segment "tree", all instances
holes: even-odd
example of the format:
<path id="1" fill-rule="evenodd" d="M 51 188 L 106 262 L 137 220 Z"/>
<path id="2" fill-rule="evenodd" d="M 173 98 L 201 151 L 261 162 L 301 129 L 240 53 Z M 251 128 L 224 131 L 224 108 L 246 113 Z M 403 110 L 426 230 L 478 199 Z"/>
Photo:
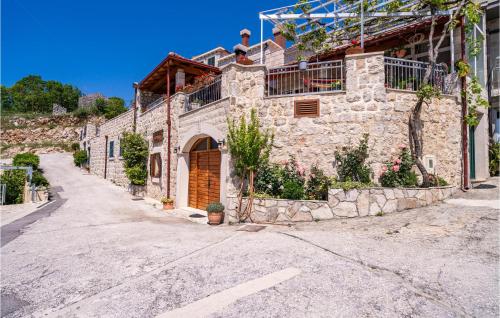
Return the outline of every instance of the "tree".
<path id="1" fill-rule="evenodd" d="M 78 99 L 81 95 L 80 89 L 68 84 L 63 84 L 57 81 L 44 81 L 39 75 L 29 75 L 18 81 L 10 88 L 2 86 L 2 109 L 23 113 L 24 112 L 51 113 L 52 109 L 52 105 L 56 103 L 71 111 L 77 108 Z"/>
<path id="2" fill-rule="evenodd" d="M 243 221 L 250 217 L 252 210 L 254 194 L 254 178 L 259 169 L 267 162 L 273 144 L 274 136 L 269 130 L 265 130 L 261 131 L 259 119 L 256 114 L 256 109 L 251 109 L 250 120 L 247 124 L 245 115 L 241 115 L 239 125 L 237 125 L 234 119 L 227 119 L 228 127 L 228 148 L 232 158 L 237 176 L 240 178 L 240 188 L 238 196 L 238 203 L 237 214 L 240 221 Z M 243 201 L 243 195 L 247 190 L 248 186 L 248 199 L 246 207 L 243 209 L 242 205 Z"/>
<path id="3" fill-rule="evenodd" d="M 421 114 L 424 105 L 430 105 L 431 99 L 439 97 L 439 91 L 432 86 L 433 73 L 439 54 L 439 50 L 450 30 L 456 27 L 459 18 L 463 18 L 467 44 L 469 48 L 470 55 L 474 56 L 480 53 L 482 38 L 473 36 L 474 26 L 480 22 L 482 14 L 481 6 L 473 0 L 430 0 L 416 1 L 410 6 L 404 1 L 394 1 L 383 6 L 376 2 L 366 0 L 362 2 L 364 12 L 373 11 L 397 12 L 426 10 L 430 12 L 430 29 L 428 39 L 428 48 L 429 62 L 417 94 L 417 101 L 411 110 L 408 122 L 409 144 L 412 157 L 422 176 L 423 180 L 422 187 L 430 187 L 429 175 L 422 162 L 423 150 L 423 138 Z M 347 40 L 357 44 L 360 28 L 360 17 L 343 19 L 345 29 L 326 32 L 325 26 L 320 19 L 307 19 L 307 27 L 293 22 L 287 22 L 282 25 L 282 33 L 288 40 L 295 42 L 300 53 L 306 51 L 317 53 L 331 50 L 336 45 L 345 44 Z M 477 125 L 477 107 L 489 107 L 488 103 L 481 95 L 482 89 L 476 77 L 472 77 L 462 89 L 462 93 L 467 95 L 468 113 L 464 119 L 469 125 Z M 293 13 L 302 13 L 307 15 L 312 8 L 308 0 L 299 0 L 292 9 Z M 451 10 L 452 14 L 442 29 L 437 28 L 438 20 L 443 16 L 438 13 L 444 10 Z M 458 61 L 457 66 L 459 76 L 466 77 L 471 66 L 465 61 Z M 378 19 L 367 19 L 366 27 L 371 27 L 380 22 L 390 23 L 390 17 L 383 17 Z M 356 5 L 355 13 L 361 14 L 361 7 L 356 0 L 344 0 L 343 3 L 349 5 Z M 437 42 L 433 41 L 434 37 L 438 38 Z M 307 31 L 301 35 L 299 31 Z"/>
<path id="4" fill-rule="evenodd" d="M 105 108 L 104 109 L 104 114 L 106 119 L 110 119 L 115 117 L 129 110 L 125 107 L 125 103 L 123 99 L 118 97 L 110 97 L 107 102 L 107 104 Z"/>

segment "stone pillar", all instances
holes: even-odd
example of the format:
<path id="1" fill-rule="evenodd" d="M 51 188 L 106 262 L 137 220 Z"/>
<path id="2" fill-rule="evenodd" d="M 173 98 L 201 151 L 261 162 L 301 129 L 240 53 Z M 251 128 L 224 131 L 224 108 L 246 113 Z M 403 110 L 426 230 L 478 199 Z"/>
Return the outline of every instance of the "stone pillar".
<path id="1" fill-rule="evenodd" d="M 185 85 L 185 73 L 183 69 L 178 69 L 175 75 L 175 85 L 176 91 L 178 87 L 179 87 L 183 88 Z"/>
<path id="2" fill-rule="evenodd" d="M 371 53 L 366 53 L 350 55 L 346 55 L 345 59 L 346 67 L 346 101 L 353 104 L 353 108 L 359 108 L 359 110 L 376 110 L 372 108 L 378 108 L 377 104 L 386 102 L 386 91 L 384 83 L 384 63 L 383 52 L 375 52 Z"/>

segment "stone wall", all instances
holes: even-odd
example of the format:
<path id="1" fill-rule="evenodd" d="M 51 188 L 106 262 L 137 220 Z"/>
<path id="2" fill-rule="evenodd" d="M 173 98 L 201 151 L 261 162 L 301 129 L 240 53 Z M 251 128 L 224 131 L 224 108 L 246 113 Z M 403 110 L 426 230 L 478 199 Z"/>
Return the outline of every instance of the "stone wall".
<path id="1" fill-rule="evenodd" d="M 133 121 L 133 111 L 132 109 L 106 122 L 99 126 L 99 134 L 89 140 L 88 142 L 91 148 L 90 157 L 90 172 L 99 176 L 104 177 L 105 167 L 106 165 L 106 179 L 110 180 L 118 185 L 127 187 L 129 185 L 129 181 L 124 172 L 123 161 L 120 155 L 120 138 L 124 132 L 132 131 Z M 114 143 L 114 158 L 109 158 L 109 146 L 112 140 Z M 91 133 L 92 129 L 87 128 L 87 133 Z M 107 151 L 108 155 L 106 156 Z"/>
<path id="2" fill-rule="evenodd" d="M 92 93 L 94 94 L 90 94 L 79 97 L 78 104 L 78 108 L 89 108 L 95 106 L 95 103 L 98 98 L 107 99 L 105 96 L 100 93 Z"/>
<path id="3" fill-rule="evenodd" d="M 148 174 L 146 192 L 147 196 L 159 199 L 166 194 L 167 178 L 166 174 L 167 164 L 167 133 L 168 129 L 167 122 L 167 103 L 165 102 L 140 114 L 137 119 L 137 132 L 143 135 L 148 142 L 150 155 L 156 153 L 160 153 L 162 165 L 162 173 L 160 178 L 152 178 L 149 169 L 149 161 L 148 164 Z M 177 142 L 177 133 L 175 128 L 172 129 L 171 154 L 171 176 L 170 180 L 171 192 L 171 196 L 175 198 L 175 186 L 176 164 L 175 156 L 173 149 Z M 179 99 L 183 98 L 184 94 L 177 94 L 171 97 L 172 123 L 172 127 L 176 127 L 178 109 L 175 107 L 182 103 Z M 161 142 L 153 143 L 153 134 L 159 131 L 163 131 L 163 138 Z"/>
<path id="4" fill-rule="evenodd" d="M 354 189 L 346 191 L 339 189 L 329 189 L 328 201 L 269 199 L 255 199 L 250 221 L 257 223 L 288 223 L 318 221 L 344 217 L 348 218 L 380 215 L 435 204 L 450 197 L 457 188 L 450 186 L 445 187 L 424 188 L 386 188 Z M 225 222 L 238 222 L 236 211 L 238 199 L 234 196 L 229 198 L 225 212 Z"/>
<path id="5" fill-rule="evenodd" d="M 63 115 L 67 113 L 67 109 L 64 107 L 54 102 L 52 110 L 52 115 L 59 116 L 59 115 Z"/>

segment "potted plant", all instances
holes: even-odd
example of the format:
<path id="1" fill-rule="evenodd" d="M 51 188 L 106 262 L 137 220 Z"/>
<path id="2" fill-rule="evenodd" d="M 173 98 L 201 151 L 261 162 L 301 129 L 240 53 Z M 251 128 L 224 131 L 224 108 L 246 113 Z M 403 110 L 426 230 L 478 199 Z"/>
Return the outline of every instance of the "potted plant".
<path id="1" fill-rule="evenodd" d="M 224 208 L 224 206 L 219 202 L 212 202 L 207 206 L 208 222 L 211 225 L 219 225 L 222 221 L 224 213 L 223 214 Z"/>
<path id="2" fill-rule="evenodd" d="M 307 70 L 308 61 L 306 57 L 300 55 L 300 56 L 297 57 L 298 62 L 298 66 L 299 70 L 303 71 Z"/>
<path id="3" fill-rule="evenodd" d="M 174 205 L 174 200 L 171 198 L 167 197 L 163 197 L 162 196 L 161 201 L 163 204 L 163 208 L 166 210 L 170 210 L 174 209 L 173 203 Z"/>

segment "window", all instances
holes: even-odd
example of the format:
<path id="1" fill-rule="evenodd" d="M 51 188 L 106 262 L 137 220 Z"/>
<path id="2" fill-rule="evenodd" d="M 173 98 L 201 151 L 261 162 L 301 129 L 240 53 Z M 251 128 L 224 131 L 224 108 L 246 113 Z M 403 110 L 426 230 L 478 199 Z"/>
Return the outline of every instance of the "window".
<path id="1" fill-rule="evenodd" d="M 153 133 L 153 144 L 154 146 L 161 145 L 163 142 L 163 130 L 160 130 Z"/>
<path id="2" fill-rule="evenodd" d="M 97 125 L 96 127 L 96 136 L 99 136 L 100 132 L 100 129 Z"/>
<path id="3" fill-rule="evenodd" d="M 151 155 L 150 156 L 150 176 L 153 178 L 160 178 L 161 174 L 161 166 L 162 168 L 161 161 L 161 155 L 160 153 L 156 153 Z"/>
<path id="4" fill-rule="evenodd" d="M 87 131 L 87 126 L 84 126 L 83 135 L 84 139 L 86 137 Z"/>
<path id="5" fill-rule="evenodd" d="M 123 147 L 121 141 L 121 139 L 119 139 L 119 157 L 121 158 L 123 154 Z"/>
<path id="6" fill-rule="evenodd" d="M 114 141 L 110 141 L 109 144 L 109 158 L 114 158 Z"/>
<path id="7" fill-rule="evenodd" d="M 312 99 L 310 100 L 296 100 L 294 103 L 294 109 L 295 117 L 318 117 L 319 115 L 319 100 L 317 99 Z"/>
<path id="8" fill-rule="evenodd" d="M 215 66 L 215 57 L 210 57 L 209 59 L 208 57 L 207 63 L 208 65 Z"/>

